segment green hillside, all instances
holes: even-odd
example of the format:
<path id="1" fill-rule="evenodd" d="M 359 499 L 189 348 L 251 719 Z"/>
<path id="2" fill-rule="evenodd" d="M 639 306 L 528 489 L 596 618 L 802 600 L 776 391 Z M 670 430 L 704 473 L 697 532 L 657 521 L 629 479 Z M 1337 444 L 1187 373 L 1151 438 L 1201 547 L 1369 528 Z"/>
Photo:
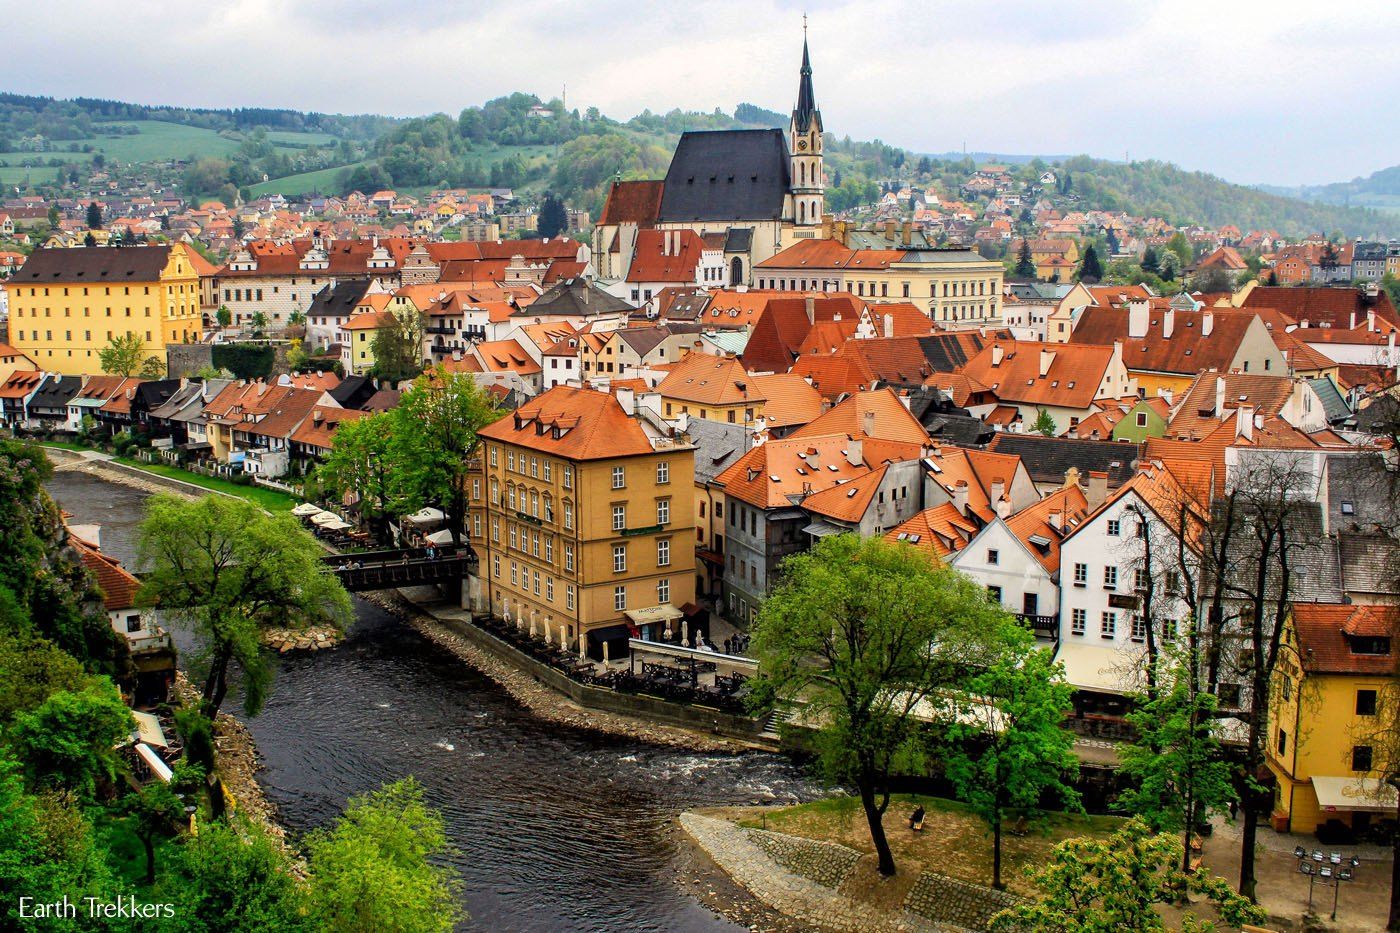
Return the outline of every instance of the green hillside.
<path id="1" fill-rule="evenodd" d="M 1356 178 L 1350 181 L 1329 184 L 1292 187 L 1260 186 L 1261 190 L 1285 196 L 1330 204 L 1371 207 L 1391 211 L 1400 211 L 1400 164 L 1377 171 L 1368 176 Z"/>

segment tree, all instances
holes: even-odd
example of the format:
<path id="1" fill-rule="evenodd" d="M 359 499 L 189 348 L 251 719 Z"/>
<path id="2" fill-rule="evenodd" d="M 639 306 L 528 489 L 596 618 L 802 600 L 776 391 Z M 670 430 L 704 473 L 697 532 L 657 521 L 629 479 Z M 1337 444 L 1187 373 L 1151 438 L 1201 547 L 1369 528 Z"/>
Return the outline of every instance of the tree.
<path id="1" fill-rule="evenodd" d="M 423 371 L 423 341 L 425 317 L 410 301 L 391 312 L 393 320 L 390 326 L 382 327 L 375 332 L 371 347 L 375 362 L 374 373 L 383 380 L 393 383 L 415 378 Z"/>
<path id="2" fill-rule="evenodd" d="M 1159 270 L 1159 258 L 1157 250 L 1154 246 L 1149 246 L 1145 249 L 1141 264 L 1141 269 L 1145 272 L 1156 274 Z"/>
<path id="3" fill-rule="evenodd" d="M 1103 268 L 1094 244 L 1089 244 L 1083 255 L 1079 276 L 1079 280 L 1092 283 L 1100 281 L 1103 277 Z"/>
<path id="4" fill-rule="evenodd" d="M 101 229 L 103 224 L 103 211 L 96 201 L 90 202 L 86 210 L 86 224 L 89 230 L 94 230 Z"/>
<path id="5" fill-rule="evenodd" d="M 98 245 L 96 237 L 90 229 L 84 236 L 84 247 L 94 247 Z"/>
<path id="6" fill-rule="evenodd" d="M 855 785 L 884 876 L 897 870 L 881 821 L 890 801 L 890 776 L 901 769 L 918 770 L 926 748 L 913 710 L 929 695 L 961 679 L 964 666 L 985 656 L 981 633 L 992 632 L 1005 617 L 988 599 L 985 590 L 946 565 L 935 565 L 926 554 L 906 545 L 844 533 L 821 539 L 810 551 L 789 557 L 783 564 L 781 580 L 761 610 L 751 645 L 761 664 L 761 676 L 755 684 L 755 702 L 803 700 L 810 719 L 819 725 L 816 738 L 819 759 L 829 778 Z"/>
<path id="7" fill-rule="evenodd" d="M 306 914 L 306 886 L 298 881 L 286 850 L 256 822 L 235 813 L 224 820 L 202 824 L 197 835 L 187 836 L 174 850 L 157 890 L 155 899 L 181 905 L 172 927 L 191 933 L 253 933 L 266 930 L 312 933 L 313 927 Z"/>
<path id="8" fill-rule="evenodd" d="M 253 329 L 255 335 L 261 334 L 267 327 L 269 323 L 267 315 L 260 310 L 253 313 L 250 318 L 249 322 Z"/>
<path id="9" fill-rule="evenodd" d="M 1225 923 L 1233 927 L 1265 922 L 1267 913 L 1231 890 L 1225 881 L 1200 869 L 1189 873 L 1178 870 L 1180 843 L 1170 835 L 1154 835 L 1146 823 L 1135 818 L 1106 840 L 1079 838 L 1066 840 L 1055 847 L 1050 862 L 1033 876 L 1041 898 L 1003 911 L 992 918 L 991 929 L 997 933 L 1118 933 L 1122 931 L 1150 933 L 1169 929 L 1158 911 L 1159 905 L 1175 903 L 1182 890 L 1202 896 Z M 1181 931 L 1201 931 L 1215 928 L 1187 912 Z"/>
<path id="10" fill-rule="evenodd" d="M 1023 238 L 1018 253 L 1018 258 L 1013 271 L 1016 276 L 1023 278 L 1035 278 L 1037 269 L 1031 251 L 1030 244 L 1028 238 Z"/>
<path id="11" fill-rule="evenodd" d="M 1194 252 L 1184 233 L 1177 231 L 1168 242 L 1167 248 L 1176 255 L 1179 261 L 1179 268 L 1183 269 L 1191 265 L 1194 258 Z"/>
<path id="12" fill-rule="evenodd" d="M 545 195 L 541 203 L 537 221 L 537 228 L 542 238 L 549 239 L 568 230 L 568 216 L 564 203 L 551 193 Z"/>
<path id="13" fill-rule="evenodd" d="M 1038 411 L 1036 419 L 1031 428 L 1032 433 L 1038 433 L 1047 437 L 1053 437 L 1058 435 L 1058 428 L 1054 418 L 1048 410 L 1041 408 Z"/>
<path id="14" fill-rule="evenodd" d="M 134 723 L 130 713 L 115 686 L 107 678 L 96 678 L 81 690 L 56 692 L 34 710 L 17 715 L 12 726 L 12 742 L 34 786 L 63 788 L 73 791 L 85 800 L 93 799 L 99 781 L 112 781 L 116 772 L 115 747 L 128 738 Z"/>
<path id="15" fill-rule="evenodd" d="M 395 507 L 405 514 L 430 505 L 444 511 L 454 543 L 460 543 L 466 516 L 466 480 L 471 468 L 470 459 L 477 446 L 477 431 L 496 420 L 500 414 L 481 386 L 468 375 L 448 373 L 441 365 L 419 376 L 391 413 L 392 438 L 390 445 L 394 467 L 391 483 Z"/>
<path id="16" fill-rule="evenodd" d="M 310 358 L 308 353 L 305 349 L 302 340 L 294 337 L 289 344 L 287 352 L 287 365 L 292 372 L 302 372 L 308 364 Z"/>
<path id="17" fill-rule="evenodd" d="M 151 355 L 142 360 L 137 374 L 143 379 L 156 380 L 166 378 L 166 364 L 159 356 Z"/>
<path id="18" fill-rule="evenodd" d="M 141 369 L 147 357 L 144 342 L 138 333 L 129 331 L 112 337 L 105 348 L 99 349 L 99 365 L 105 374 L 128 377 L 136 375 Z"/>
<path id="19" fill-rule="evenodd" d="M 351 600 L 337 579 L 323 568 L 321 547 L 288 513 L 269 515 L 245 500 L 212 495 L 192 502 L 161 494 L 151 499 L 139 532 L 138 548 L 142 565 L 150 568 L 139 595 L 144 605 L 159 605 L 164 612 L 193 626 L 205 639 L 206 647 L 200 661 L 207 667 L 202 694 L 202 712 L 213 720 L 227 693 L 229 666 L 236 663 L 243 673 L 244 709 L 253 715 L 262 707 L 272 676 L 260 639 L 261 629 L 270 626 L 298 628 L 317 624 L 342 625 L 351 617 Z"/>
<path id="20" fill-rule="evenodd" d="M 1121 775 L 1129 780 L 1131 787 L 1119 796 L 1119 807 L 1142 818 L 1154 832 L 1176 832 L 1182 835 L 1183 871 L 1189 870 L 1189 841 L 1194 826 L 1214 813 L 1223 812 L 1236 797 L 1230 764 L 1224 759 L 1214 728 L 1217 706 L 1216 696 L 1193 688 L 1193 676 L 1185 666 L 1177 668 L 1155 698 L 1140 697 L 1127 719 L 1137 739 L 1119 747 Z M 1194 665 L 1199 660 L 1188 656 L 1180 658 L 1182 665 Z"/>
<path id="21" fill-rule="evenodd" d="M 951 711 L 958 715 L 949 728 L 945 766 L 961 797 L 990 825 L 993 835 L 993 888 L 1004 889 L 1001 870 L 1003 821 L 1009 813 L 1034 808 L 1046 792 L 1075 808 L 1079 799 L 1071 784 L 1079 766 L 1073 751 L 1073 735 L 1063 727 L 1066 714 L 1072 709 L 1071 689 L 1063 680 L 1063 667 L 1053 662 L 1051 650 L 1035 648 L 1034 637 L 1007 617 L 1000 622 L 997 640 L 1003 643 L 989 666 L 973 678 L 951 703 Z"/>
<path id="22" fill-rule="evenodd" d="M 1159 276 L 1165 281 L 1175 280 L 1183 268 L 1182 262 L 1174 251 L 1168 250 L 1163 253 L 1159 261 Z"/>
<path id="23" fill-rule="evenodd" d="M 173 785 L 188 786 L 198 777 L 182 767 L 169 782 L 156 778 L 127 794 L 121 801 L 120 810 L 130 820 L 132 831 L 142 843 L 146 857 L 146 884 L 151 885 L 156 882 L 156 841 L 169 833 L 185 817 L 184 802 Z"/>
<path id="24" fill-rule="evenodd" d="M 439 862 L 450 851 L 440 815 L 424 804 L 422 787 L 411 777 L 350 800 L 346 810 L 333 829 L 313 831 L 306 840 L 311 882 L 311 915 L 321 929 L 397 933 L 446 933 L 467 917 L 460 903 L 461 881 L 455 870 Z"/>
<path id="25" fill-rule="evenodd" d="M 391 458 L 394 424 L 391 414 L 387 413 L 341 422 L 334 435 L 332 449 L 318 473 L 324 484 L 356 507 L 360 518 L 378 543 L 390 545 L 389 508 L 394 467 Z"/>
<path id="26" fill-rule="evenodd" d="M 233 317 L 230 309 L 225 305 L 221 304 L 218 308 L 215 315 L 217 324 L 221 328 L 226 328 L 231 325 Z"/>
<path id="27" fill-rule="evenodd" d="M 1193 292 L 1233 292 L 1235 283 L 1234 276 L 1226 270 L 1218 267 L 1213 267 L 1196 273 L 1191 279 L 1188 288 Z"/>

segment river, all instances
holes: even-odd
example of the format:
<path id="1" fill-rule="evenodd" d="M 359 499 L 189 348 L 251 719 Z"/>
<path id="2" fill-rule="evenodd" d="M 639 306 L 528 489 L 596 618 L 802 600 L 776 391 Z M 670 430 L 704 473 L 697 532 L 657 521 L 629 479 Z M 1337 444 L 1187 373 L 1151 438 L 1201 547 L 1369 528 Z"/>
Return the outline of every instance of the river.
<path id="1" fill-rule="evenodd" d="M 463 878 L 471 929 L 535 931 L 584 930 L 738 930 L 674 883 L 685 861 L 672 819 L 686 807 L 810 799 L 820 791 L 797 767 L 781 756 L 753 753 L 737 756 L 694 754 L 565 729 L 535 717 L 491 681 L 370 604 L 357 600 L 356 622 L 340 647 L 315 653 L 282 656 L 267 708 L 248 722 L 267 766 L 260 776 L 286 827 L 297 833 L 326 824 L 339 813 L 347 797 L 411 774 L 424 785 L 429 802 L 443 813 Z M 131 563 L 134 534 L 146 493 L 81 474 L 60 472 L 49 484 L 50 492 L 76 523 L 101 523 L 103 551 Z M 187 634 L 175 633 L 184 651 L 192 647 Z"/>

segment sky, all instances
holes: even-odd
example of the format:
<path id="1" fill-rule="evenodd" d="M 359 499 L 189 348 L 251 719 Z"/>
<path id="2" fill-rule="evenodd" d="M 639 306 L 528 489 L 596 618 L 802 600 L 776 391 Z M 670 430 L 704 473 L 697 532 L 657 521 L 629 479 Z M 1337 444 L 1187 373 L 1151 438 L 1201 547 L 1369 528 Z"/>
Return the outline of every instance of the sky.
<path id="1" fill-rule="evenodd" d="M 60 97 L 88 96 L 155 104 L 213 107 L 257 106 L 402 116 L 448 112 L 520 89 L 549 99 L 567 87 L 568 105 L 626 119 L 643 109 L 731 110 L 742 101 L 787 113 L 795 100 L 804 12 L 808 18 L 816 95 L 828 133 L 884 141 L 920 152 L 981 151 L 1164 159 L 1243 183 L 1299 184 L 1344 181 L 1400 162 L 1400 126 L 1393 107 L 1400 94 L 1400 2 L 1357 0 L 1343 7 L 1311 0 L 859 0 L 690 0 L 684 3 L 607 0 L 225 0 L 203 4 L 145 0 L 29 0 L 6 5 L 6 54 L 0 58 L 0 90 Z"/>

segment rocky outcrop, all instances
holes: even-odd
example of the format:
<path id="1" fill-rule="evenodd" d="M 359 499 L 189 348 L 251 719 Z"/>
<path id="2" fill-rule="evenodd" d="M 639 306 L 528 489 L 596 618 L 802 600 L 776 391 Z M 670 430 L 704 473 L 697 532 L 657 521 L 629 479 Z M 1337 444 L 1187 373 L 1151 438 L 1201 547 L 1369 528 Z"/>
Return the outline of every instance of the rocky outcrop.
<path id="1" fill-rule="evenodd" d="M 338 629 L 331 627 L 314 627 L 303 629 L 275 628 L 264 630 L 262 637 L 263 644 L 270 649 L 283 654 L 292 651 L 310 651 L 333 647 L 343 641 L 344 633 Z"/>

